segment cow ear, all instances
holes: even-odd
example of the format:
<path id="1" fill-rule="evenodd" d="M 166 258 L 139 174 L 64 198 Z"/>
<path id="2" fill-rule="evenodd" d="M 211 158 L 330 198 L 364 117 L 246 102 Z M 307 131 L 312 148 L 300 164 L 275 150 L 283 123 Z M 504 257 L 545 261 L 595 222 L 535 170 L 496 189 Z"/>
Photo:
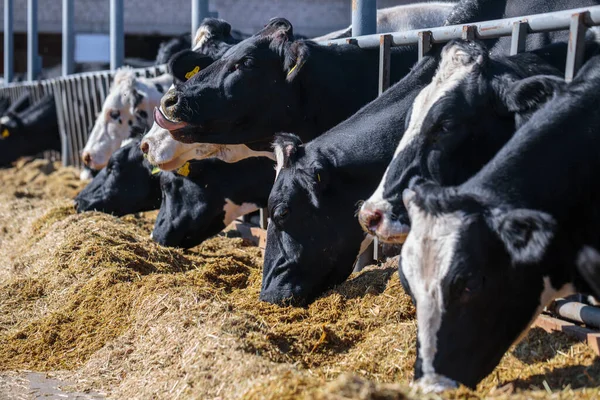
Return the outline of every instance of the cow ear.
<path id="1" fill-rule="evenodd" d="M 534 111 L 550 100 L 555 93 L 559 92 L 565 87 L 566 83 L 561 77 L 549 76 L 534 76 L 516 82 L 511 86 L 506 95 L 505 102 L 509 111 L 515 113 L 521 113 Z"/>
<path id="2" fill-rule="evenodd" d="M 596 299 L 600 299 L 600 252 L 589 246 L 584 246 L 577 256 L 576 265 L 579 272 L 592 291 L 592 293 Z"/>
<path id="3" fill-rule="evenodd" d="M 309 54 L 309 48 L 305 42 L 299 41 L 300 42 L 295 42 L 285 50 L 284 70 L 286 73 L 286 81 L 291 82 L 297 77 L 308 58 Z"/>
<path id="4" fill-rule="evenodd" d="M 276 136 L 273 145 L 277 163 L 276 170 L 279 171 L 282 169 L 290 167 L 296 160 L 302 143 L 301 139 L 296 135 L 289 133 L 282 133 L 277 135 Z"/>
<path id="5" fill-rule="evenodd" d="M 546 213 L 538 211 L 526 209 L 513 209 L 508 211 L 495 209 L 492 213 L 493 228 L 499 236 L 514 261 L 521 263 L 535 263 L 541 261 L 549 244 L 554 236 L 556 228 L 556 223 L 553 217 Z"/>
<path id="6" fill-rule="evenodd" d="M 287 41 L 294 41 L 293 27 L 290 21 L 284 18 L 278 17 L 271 19 L 267 25 L 260 31 L 255 35 L 260 36 L 269 36 L 275 39 Z"/>
<path id="7" fill-rule="evenodd" d="M 197 73 L 210 65 L 214 61 L 209 57 L 190 50 L 184 50 L 174 55 L 170 60 L 168 64 L 168 72 L 174 77 L 180 81 L 185 82 Z"/>

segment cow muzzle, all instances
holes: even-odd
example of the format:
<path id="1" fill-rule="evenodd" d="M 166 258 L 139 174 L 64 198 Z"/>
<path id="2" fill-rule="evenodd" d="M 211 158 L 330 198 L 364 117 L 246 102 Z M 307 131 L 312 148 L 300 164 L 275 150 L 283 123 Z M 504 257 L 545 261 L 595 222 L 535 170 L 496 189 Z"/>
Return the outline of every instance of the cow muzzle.
<path id="1" fill-rule="evenodd" d="M 362 206 L 358 214 L 358 220 L 364 230 L 371 235 L 376 236 L 382 241 L 388 243 L 396 243 L 403 244 L 410 230 L 409 225 L 400 221 L 388 212 L 383 207 L 378 207 L 369 202 L 365 202 Z"/>
<path id="2" fill-rule="evenodd" d="M 453 380 L 442 375 L 436 374 L 427 374 L 412 384 L 422 390 L 425 393 L 438 393 L 443 391 L 452 389 L 456 389 L 458 386 L 457 382 Z"/>

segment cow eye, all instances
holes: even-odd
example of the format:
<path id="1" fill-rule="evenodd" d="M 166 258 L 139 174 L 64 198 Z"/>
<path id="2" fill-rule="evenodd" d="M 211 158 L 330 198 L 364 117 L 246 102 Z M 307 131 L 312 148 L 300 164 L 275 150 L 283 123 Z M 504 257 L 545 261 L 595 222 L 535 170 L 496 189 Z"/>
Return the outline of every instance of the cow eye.
<path id="1" fill-rule="evenodd" d="M 241 68 L 245 69 L 249 69 L 253 67 L 254 65 L 254 61 L 253 59 L 249 57 L 246 57 L 242 59 L 235 64 L 235 69 L 237 70 Z"/>
<path id="2" fill-rule="evenodd" d="M 147 112 L 143 110 L 139 110 L 138 113 L 142 118 L 146 119 L 148 116 Z"/>
<path id="3" fill-rule="evenodd" d="M 460 294 L 460 302 L 462 303 L 467 302 L 472 299 L 475 295 L 481 291 L 483 287 L 484 279 L 478 276 L 474 276 L 476 277 L 471 277 L 467 279 L 464 283 L 464 285 Z"/>
<path id="4" fill-rule="evenodd" d="M 278 223 L 279 224 L 283 223 L 287 218 L 289 215 L 289 208 L 286 207 L 282 205 L 274 209 L 273 216 L 274 221 Z"/>
<path id="5" fill-rule="evenodd" d="M 110 110 L 109 115 L 112 119 L 116 120 L 119 119 L 120 115 L 120 111 L 118 110 Z"/>

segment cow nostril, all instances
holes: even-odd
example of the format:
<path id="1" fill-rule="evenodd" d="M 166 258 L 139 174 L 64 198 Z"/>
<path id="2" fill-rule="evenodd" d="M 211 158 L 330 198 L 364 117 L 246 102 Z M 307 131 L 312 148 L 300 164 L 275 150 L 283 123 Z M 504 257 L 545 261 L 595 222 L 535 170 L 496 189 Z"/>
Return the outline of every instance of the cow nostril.
<path id="1" fill-rule="evenodd" d="M 379 211 L 375 211 L 368 214 L 367 219 L 367 227 L 368 227 L 370 231 L 375 231 L 380 224 L 382 220 L 383 214 Z"/>
<path id="2" fill-rule="evenodd" d="M 168 93 L 163 97 L 161 102 L 162 110 L 165 112 L 177 104 L 179 99 L 178 98 L 177 94 L 173 92 Z"/>
<path id="3" fill-rule="evenodd" d="M 90 153 L 86 152 L 85 151 L 82 155 L 82 160 L 85 165 L 89 166 L 89 165 L 91 162 L 91 157 Z"/>
<path id="4" fill-rule="evenodd" d="M 143 141 L 140 146 L 141 151 L 145 154 L 147 154 L 149 151 L 149 144 L 145 141 Z"/>

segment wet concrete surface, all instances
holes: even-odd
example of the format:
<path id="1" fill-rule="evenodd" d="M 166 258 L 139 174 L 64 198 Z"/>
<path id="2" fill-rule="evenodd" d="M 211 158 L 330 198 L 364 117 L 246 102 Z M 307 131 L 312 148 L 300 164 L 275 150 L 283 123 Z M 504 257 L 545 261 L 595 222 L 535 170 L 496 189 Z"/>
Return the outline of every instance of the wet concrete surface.
<path id="1" fill-rule="evenodd" d="M 94 392 L 83 393 L 67 390 L 71 383 L 51 376 L 45 373 L 31 372 L 22 372 L 16 373 L 8 372 L 0 373 L 0 400 L 29 400 L 33 399 L 56 400 L 102 400 L 107 398 L 103 394 Z"/>

